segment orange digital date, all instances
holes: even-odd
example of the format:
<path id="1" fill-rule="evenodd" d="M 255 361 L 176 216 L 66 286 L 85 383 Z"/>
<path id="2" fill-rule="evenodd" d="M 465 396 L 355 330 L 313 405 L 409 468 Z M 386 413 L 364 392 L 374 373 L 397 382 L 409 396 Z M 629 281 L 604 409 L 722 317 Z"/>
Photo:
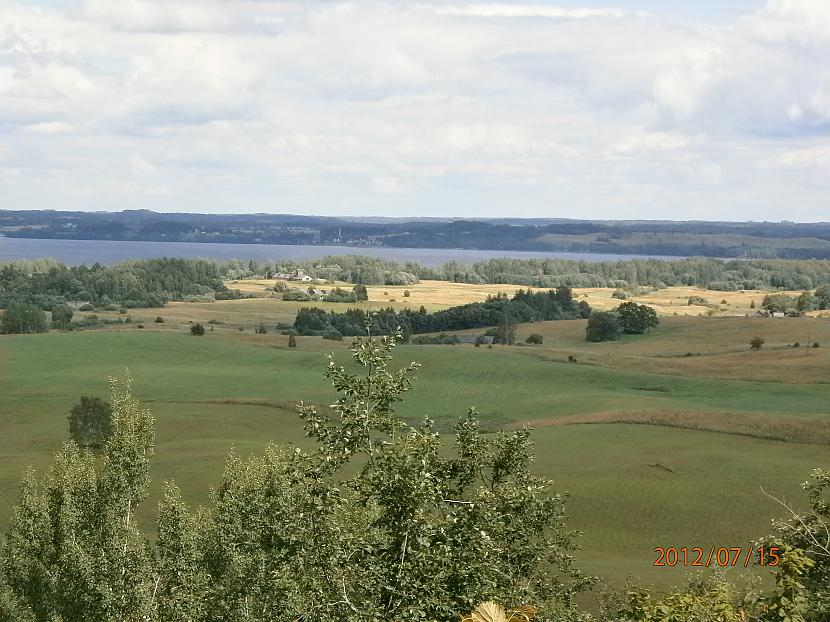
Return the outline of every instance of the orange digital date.
<path id="1" fill-rule="evenodd" d="M 754 547 L 750 546 L 720 547 L 713 546 L 707 549 L 700 547 L 655 547 L 654 551 L 658 556 L 652 565 L 662 567 L 674 567 L 679 565 L 686 567 L 734 567 L 740 564 L 746 569 L 754 558 L 757 565 L 775 567 L 780 563 L 780 552 L 779 547 Z"/>

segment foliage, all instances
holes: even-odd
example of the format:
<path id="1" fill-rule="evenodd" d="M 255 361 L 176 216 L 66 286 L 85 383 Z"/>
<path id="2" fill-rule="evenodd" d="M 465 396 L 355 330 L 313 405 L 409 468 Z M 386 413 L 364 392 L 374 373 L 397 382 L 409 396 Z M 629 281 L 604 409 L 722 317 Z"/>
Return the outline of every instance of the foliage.
<path id="1" fill-rule="evenodd" d="M 708 301 L 704 298 L 697 295 L 693 295 L 688 298 L 687 304 L 690 306 L 708 306 Z"/>
<path id="2" fill-rule="evenodd" d="M 656 312 L 653 308 L 646 305 L 633 302 L 624 302 L 613 309 L 617 316 L 619 326 L 623 333 L 630 334 L 641 334 L 648 331 L 659 324 Z"/>
<path id="3" fill-rule="evenodd" d="M 68 417 L 70 437 L 81 448 L 101 449 L 112 434 L 112 409 L 109 403 L 96 396 L 82 396 L 79 403 L 72 408 Z"/>
<path id="4" fill-rule="evenodd" d="M 48 328 L 45 314 L 39 307 L 29 304 L 15 303 L 8 306 L 0 319 L 0 333 L 13 334 L 21 334 L 40 333 L 47 332 Z"/>
<path id="5" fill-rule="evenodd" d="M 758 336 L 757 336 L 750 340 L 750 348 L 754 350 L 760 350 L 765 343 L 764 339 Z"/>
<path id="6" fill-rule="evenodd" d="M 527 344 L 538 345 L 543 345 L 543 336 L 537 333 L 533 333 L 527 337 L 525 341 Z"/>
<path id="7" fill-rule="evenodd" d="M 353 303 L 358 301 L 357 295 L 352 291 L 348 291 L 344 290 L 339 287 L 336 287 L 327 294 L 322 297 L 322 300 L 327 302 L 344 303 Z"/>
<path id="8" fill-rule="evenodd" d="M 593 312 L 588 321 L 586 328 L 586 340 L 592 342 L 599 342 L 619 339 L 620 333 L 620 325 L 616 314 L 612 312 Z"/>
<path id="9" fill-rule="evenodd" d="M 411 343 L 415 345 L 455 345 L 461 343 L 457 335 L 449 335 L 442 333 L 439 335 L 427 335 L 415 337 L 411 339 Z"/>
<path id="10" fill-rule="evenodd" d="M 295 335 L 289 335 L 288 343 L 288 347 L 291 348 L 296 348 L 297 344 Z"/>
<path id="11" fill-rule="evenodd" d="M 190 334 L 197 336 L 205 336 L 205 330 L 203 325 L 199 323 L 194 323 L 190 328 Z"/>
<path id="12" fill-rule="evenodd" d="M 283 301 L 310 301 L 316 299 L 313 295 L 305 291 L 296 289 L 289 289 L 283 293 L 281 297 Z"/>
<path id="13" fill-rule="evenodd" d="M 802 487 L 807 493 L 810 509 L 805 512 L 798 512 L 784 502 L 775 500 L 787 510 L 787 518 L 773 521 L 773 534 L 763 543 L 769 546 L 779 546 L 784 552 L 781 565 L 776 569 L 776 589 L 767 601 L 771 609 L 778 611 L 786 611 L 786 607 L 791 607 L 790 616 L 796 611 L 809 620 L 825 621 L 830 619 L 830 471 L 816 469 Z"/>
<path id="14" fill-rule="evenodd" d="M 366 286 L 362 284 L 358 284 L 353 287 L 353 292 L 357 301 L 368 301 L 368 292 Z"/>
<path id="15" fill-rule="evenodd" d="M 753 591 L 751 586 L 740 586 L 729 581 L 722 573 L 694 576 L 684 586 L 673 588 L 669 593 L 655 598 L 648 589 L 629 583 L 621 594 L 606 595 L 603 600 L 601 619 L 616 622 L 745 622 L 749 620 L 750 611 L 753 607 Z"/>

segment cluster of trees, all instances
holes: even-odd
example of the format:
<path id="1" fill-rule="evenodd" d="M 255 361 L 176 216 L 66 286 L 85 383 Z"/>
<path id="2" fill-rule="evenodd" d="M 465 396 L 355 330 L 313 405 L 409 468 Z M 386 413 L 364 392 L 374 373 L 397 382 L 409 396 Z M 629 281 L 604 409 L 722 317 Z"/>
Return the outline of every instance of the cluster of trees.
<path id="1" fill-rule="evenodd" d="M 19 261 L 0 264 L 0 309 L 16 303 L 30 304 L 47 311 L 70 302 L 87 303 L 96 307 L 115 305 L 131 308 L 144 307 L 161 307 L 169 300 L 181 300 L 193 295 L 219 299 L 239 297 L 239 293 L 228 290 L 223 283 L 224 271 L 221 265 L 214 261 L 198 259 L 162 259 L 130 261 L 111 266 L 95 265 L 68 266 L 52 260 Z"/>
<path id="2" fill-rule="evenodd" d="M 598 342 L 618 339 L 621 334 L 643 334 L 659 324 L 656 312 L 653 308 L 646 305 L 633 302 L 624 302 L 609 312 L 593 312 L 589 318 L 586 328 L 586 340 L 593 342 Z"/>
<path id="3" fill-rule="evenodd" d="M 830 308 L 830 284 L 820 285 L 814 292 L 808 290 L 803 292 L 798 296 L 791 296 L 781 293 L 769 294 L 765 296 L 762 302 L 761 307 L 772 313 L 780 312 L 790 315 L 799 315 L 806 312 L 819 309 L 822 310 Z"/>
<path id="4" fill-rule="evenodd" d="M 407 334 L 414 334 L 460 330 L 485 327 L 514 326 L 518 323 L 551 320 L 586 318 L 592 311 L 586 301 L 575 301 L 569 287 L 559 287 L 555 291 L 535 292 L 520 290 L 511 298 L 504 294 L 497 295 L 484 302 L 467 304 L 428 314 L 423 306 L 418 310 L 404 309 L 399 311 L 389 308 L 373 313 L 373 321 L 380 332 L 391 333 L 399 327 Z M 345 336 L 355 336 L 365 334 L 364 312 L 358 309 L 349 309 L 344 312 L 328 311 L 318 308 L 304 308 L 299 310 L 294 323 L 295 330 L 301 335 L 318 335 L 334 330 Z"/>
<path id="5" fill-rule="evenodd" d="M 231 454 L 209 506 L 191 510 L 173 481 L 165 484 L 152 540 L 137 527 L 136 512 L 147 497 L 155 437 L 152 415 L 133 398 L 129 376 L 113 383 L 107 412 L 98 417 L 109 426 L 99 457 L 69 441 L 44 478 L 28 473 L 0 552 L 0 621 L 21 622 L 120 620 L 127 622 L 185 622 L 301 620 L 353 620 L 450 621 L 490 600 L 543 621 L 574 622 L 716 621 L 721 622 L 822 622 L 830 617 L 829 473 L 817 469 L 804 486 L 811 507 L 775 522 L 763 545 L 781 551 L 772 588 L 747 590 L 719 575 L 701 578 L 659 597 L 636 585 L 603 595 L 601 611 L 594 617 L 579 608 L 576 597 L 599 581 L 584 575 L 574 563 L 575 535 L 565 527 L 564 496 L 553 491 L 551 482 L 532 474 L 532 441 L 529 429 L 483 435 L 474 409 L 456 422 L 454 443 L 447 448 L 428 417 L 414 427 L 399 419 L 394 409 L 411 386 L 416 363 L 395 371 L 388 366 L 400 334 L 389 338 L 360 340 L 351 347 L 358 374 L 330 360 L 325 376 L 340 397 L 326 410 L 301 405 L 300 412 L 312 451 L 271 445 L 262 455 L 245 458 Z M 483 607 L 468 620 L 489 620 Z"/>

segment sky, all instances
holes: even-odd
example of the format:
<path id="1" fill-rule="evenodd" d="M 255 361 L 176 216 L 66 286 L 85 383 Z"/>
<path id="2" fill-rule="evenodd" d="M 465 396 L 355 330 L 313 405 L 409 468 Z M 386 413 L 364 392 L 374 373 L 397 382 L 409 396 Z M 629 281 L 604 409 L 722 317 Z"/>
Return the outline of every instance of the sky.
<path id="1" fill-rule="evenodd" d="M 0 209 L 106 210 L 145 209 L 167 212 L 251 213 L 256 212 L 356 216 L 524 217 L 622 219 L 830 221 L 830 0 L 610 0 L 510 1 L 360 0 L 0 0 Z"/>

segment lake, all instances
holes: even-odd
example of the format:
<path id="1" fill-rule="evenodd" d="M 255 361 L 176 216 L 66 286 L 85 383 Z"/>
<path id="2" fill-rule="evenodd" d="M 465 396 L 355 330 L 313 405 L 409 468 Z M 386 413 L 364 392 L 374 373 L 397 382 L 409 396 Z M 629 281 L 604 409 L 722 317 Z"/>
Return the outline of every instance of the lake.
<path id="1" fill-rule="evenodd" d="M 680 259 L 673 256 L 658 256 L 559 252 L 405 248 L 337 246 L 232 244 L 138 241 L 66 240 L 10 238 L 0 237 L 0 262 L 22 259 L 33 259 L 50 257 L 69 265 L 100 263 L 111 264 L 130 259 L 144 259 L 166 257 L 186 258 L 199 257 L 221 260 L 232 259 L 248 260 L 279 259 L 315 259 L 327 255 L 360 254 L 400 262 L 413 261 L 426 266 L 439 266 L 452 259 L 467 264 L 494 258 L 530 259 L 535 258 L 554 258 L 587 261 L 613 261 L 635 259 Z"/>

